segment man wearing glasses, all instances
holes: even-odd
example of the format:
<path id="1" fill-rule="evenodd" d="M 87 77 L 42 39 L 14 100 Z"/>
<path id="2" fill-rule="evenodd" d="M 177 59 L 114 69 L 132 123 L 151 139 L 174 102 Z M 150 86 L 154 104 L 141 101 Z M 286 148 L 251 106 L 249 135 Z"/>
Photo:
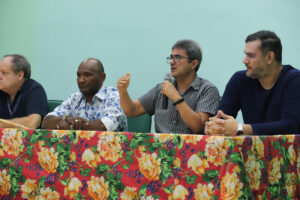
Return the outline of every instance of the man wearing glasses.
<path id="1" fill-rule="evenodd" d="M 171 68 L 171 74 L 174 80 L 170 82 L 168 81 L 158 84 L 147 93 L 138 99 L 133 101 L 131 99 L 127 91 L 130 80 L 130 75 L 129 73 L 119 79 L 117 85 L 119 92 L 121 105 L 126 115 L 133 117 L 141 115 L 146 113 L 151 115 L 155 114 L 155 131 L 158 133 L 184 133 L 195 134 L 203 132 L 204 125 L 210 116 L 214 115 L 219 103 L 219 93 L 216 87 L 208 81 L 197 76 L 198 69 L 202 60 L 202 53 L 200 47 L 195 41 L 189 40 L 179 40 L 172 48 L 172 54 L 166 58 Z M 163 106 L 164 94 L 168 99 L 168 103 L 165 109 Z"/>

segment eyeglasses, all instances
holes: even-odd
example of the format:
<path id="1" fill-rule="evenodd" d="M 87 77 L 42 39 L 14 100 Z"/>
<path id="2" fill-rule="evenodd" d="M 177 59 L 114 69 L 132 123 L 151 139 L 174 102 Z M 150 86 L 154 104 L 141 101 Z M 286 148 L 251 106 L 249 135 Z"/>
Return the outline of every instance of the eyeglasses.
<path id="1" fill-rule="evenodd" d="M 166 58 L 166 61 L 169 65 L 171 61 L 172 60 L 177 63 L 177 62 L 181 62 L 179 61 L 184 58 L 188 58 L 189 57 L 178 55 L 170 55 L 170 56 Z"/>

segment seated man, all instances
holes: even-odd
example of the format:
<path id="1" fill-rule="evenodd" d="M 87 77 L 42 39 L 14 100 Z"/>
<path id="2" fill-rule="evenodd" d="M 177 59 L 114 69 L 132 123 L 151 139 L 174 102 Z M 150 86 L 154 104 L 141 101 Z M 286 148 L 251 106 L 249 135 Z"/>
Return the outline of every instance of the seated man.
<path id="1" fill-rule="evenodd" d="M 47 115 L 43 121 L 42 128 L 49 129 L 61 129 L 68 130 L 72 129 L 79 130 L 90 130 L 113 131 L 127 131 L 127 120 L 121 108 L 119 96 L 118 92 L 115 88 L 103 86 L 102 85 L 106 77 L 102 63 L 98 59 L 92 58 L 88 58 L 80 63 L 77 73 L 77 81 L 80 92 L 73 93 L 73 94 L 52 112 Z"/>
<path id="2" fill-rule="evenodd" d="M 189 40 L 180 40 L 172 48 L 172 53 L 167 59 L 168 63 L 170 63 L 171 73 L 175 80 L 171 82 L 165 81 L 157 85 L 147 93 L 137 100 L 132 101 L 127 91 L 130 79 L 130 75 L 129 73 L 119 79 L 117 85 L 120 95 L 120 99 L 121 105 L 126 115 L 131 116 L 138 116 L 147 113 L 151 115 L 155 114 L 155 131 L 158 133 L 198 133 L 203 132 L 204 125 L 210 116 L 215 114 L 219 101 L 219 93 L 216 87 L 208 81 L 197 76 L 197 72 L 199 68 L 202 58 L 202 53 L 200 47 L 195 41 Z M 168 97 L 168 104 L 163 108 L 164 96 Z"/>
<path id="3" fill-rule="evenodd" d="M 253 134 L 257 135 L 268 134 L 295 134 L 300 133 L 300 91 L 298 87 L 300 86 L 300 71 L 289 65 L 282 65 L 282 49 L 281 42 L 275 33 L 268 31 L 259 31 L 246 37 L 246 46 L 244 52 L 246 56 L 243 61 L 247 70 L 240 71 L 234 74 L 228 83 L 221 101 L 217 115 L 214 117 L 206 124 L 205 133 L 212 135 L 236 135 L 237 133 L 246 135 Z M 240 109 L 243 116 L 244 124 L 238 122 L 235 118 Z"/>
<path id="4" fill-rule="evenodd" d="M 14 54 L 4 56 L 0 63 L 0 128 L 8 128 L 12 127 L 21 128 L 39 128 L 41 123 L 42 118 L 48 113 L 48 109 L 47 98 L 44 88 L 37 82 L 32 79 L 30 79 L 31 75 L 31 69 L 30 64 L 25 57 L 20 55 Z"/>

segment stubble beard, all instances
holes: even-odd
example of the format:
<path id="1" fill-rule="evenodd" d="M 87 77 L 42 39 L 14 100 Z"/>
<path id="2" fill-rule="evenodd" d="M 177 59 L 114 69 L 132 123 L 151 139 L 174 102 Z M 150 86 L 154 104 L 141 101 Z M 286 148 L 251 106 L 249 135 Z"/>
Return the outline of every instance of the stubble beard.
<path id="1" fill-rule="evenodd" d="M 247 71 L 246 74 L 247 77 L 255 79 L 259 79 L 264 78 L 268 76 L 268 70 L 266 68 L 260 67 L 255 68 L 257 69 L 252 70 L 252 72 Z"/>

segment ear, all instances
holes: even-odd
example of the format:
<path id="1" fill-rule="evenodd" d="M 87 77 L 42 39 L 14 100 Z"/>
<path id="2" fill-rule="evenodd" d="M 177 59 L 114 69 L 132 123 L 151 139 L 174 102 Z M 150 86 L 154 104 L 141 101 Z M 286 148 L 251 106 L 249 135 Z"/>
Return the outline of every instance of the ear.
<path id="1" fill-rule="evenodd" d="M 198 60 L 193 60 L 192 63 L 192 69 L 195 69 L 199 62 Z"/>
<path id="2" fill-rule="evenodd" d="M 20 81 L 24 79 L 24 71 L 19 71 L 17 74 L 18 80 Z"/>
<path id="3" fill-rule="evenodd" d="M 267 53 L 265 57 L 267 62 L 267 64 L 271 64 L 275 59 L 275 53 L 272 51 L 270 51 L 268 52 Z"/>
<path id="4" fill-rule="evenodd" d="M 106 75 L 103 71 L 100 75 L 100 80 L 103 85 L 104 80 L 105 82 Z"/>

